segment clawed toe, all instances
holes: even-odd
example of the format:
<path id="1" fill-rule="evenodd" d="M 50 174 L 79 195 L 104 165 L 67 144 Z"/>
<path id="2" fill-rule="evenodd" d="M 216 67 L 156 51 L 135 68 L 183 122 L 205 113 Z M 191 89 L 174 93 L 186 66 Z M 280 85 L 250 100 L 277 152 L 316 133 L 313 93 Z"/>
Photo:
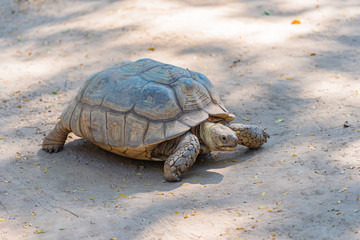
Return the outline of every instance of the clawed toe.
<path id="1" fill-rule="evenodd" d="M 177 175 L 178 174 L 173 174 L 173 175 L 169 177 L 170 176 L 165 176 L 166 181 L 171 182 L 178 182 L 182 181 L 182 178 Z"/>
<path id="2" fill-rule="evenodd" d="M 176 167 L 171 167 L 167 164 L 165 162 L 164 169 L 164 179 L 165 177 L 166 181 L 171 182 L 178 182 L 182 180 L 178 173 L 177 172 Z"/>
<path id="3" fill-rule="evenodd" d="M 56 147 L 54 150 L 55 153 L 59 152 L 63 150 L 63 147 Z"/>
<path id="4" fill-rule="evenodd" d="M 63 150 L 63 147 L 61 146 L 57 146 L 59 147 L 53 147 L 43 148 L 44 151 L 51 154 L 54 153 L 55 153 L 59 152 Z"/>

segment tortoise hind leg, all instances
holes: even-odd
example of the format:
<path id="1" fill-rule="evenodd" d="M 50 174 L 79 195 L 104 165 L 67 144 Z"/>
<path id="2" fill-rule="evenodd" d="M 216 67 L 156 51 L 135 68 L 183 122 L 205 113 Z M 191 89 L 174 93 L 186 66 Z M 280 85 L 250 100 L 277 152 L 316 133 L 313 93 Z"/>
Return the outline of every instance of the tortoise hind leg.
<path id="1" fill-rule="evenodd" d="M 61 123 L 61 121 L 59 121 L 56 125 L 55 127 L 43 141 L 42 145 L 42 149 L 47 152 L 50 153 L 58 152 L 62 150 L 68 135 L 71 131 L 65 128 Z"/>
<path id="2" fill-rule="evenodd" d="M 270 136 L 265 132 L 264 128 L 258 126 L 252 125 L 246 125 L 238 123 L 237 123 L 229 125 L 231 126 L 228 127 L 233 130 L 238 138 L 238 144 L 243 145 L 250 148 L 258 148 L 265 143 Z"/>
<path id="3" fill-rule="evenodd" d="M 176 146 L 175 150 L 168 155 L 170 155 L 164 164 L 164 178 L 170 182 L 181 181 L 180 175 L 185 172 L 193 165 L 194 161 L 195 162 L 198 155 L 200 151 L 200 144 L 198 138 L 193 134 L 189 132 L 180 137 L 180 142 Z M 178 142 L 176 138 L 172 141 Z M 166 150 L 172 148 L 167 148 Z"/>

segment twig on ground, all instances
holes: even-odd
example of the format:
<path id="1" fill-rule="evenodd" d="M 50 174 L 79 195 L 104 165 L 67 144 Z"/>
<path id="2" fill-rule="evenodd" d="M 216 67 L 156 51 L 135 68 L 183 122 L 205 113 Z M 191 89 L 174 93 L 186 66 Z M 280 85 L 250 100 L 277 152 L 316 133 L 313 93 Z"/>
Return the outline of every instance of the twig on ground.
<path id="1" fill-rule="evenodd" d="M 79 216 L 71 211 L 64 208 L 59 208 L 70 213 L 77 217 L 79 217 Z"/>
<path id="2" fill-rule="evenodd" d="M 3 206 L 4 209 L 6 209 L 5 205 L 0 201 L 0 205 Z"/>

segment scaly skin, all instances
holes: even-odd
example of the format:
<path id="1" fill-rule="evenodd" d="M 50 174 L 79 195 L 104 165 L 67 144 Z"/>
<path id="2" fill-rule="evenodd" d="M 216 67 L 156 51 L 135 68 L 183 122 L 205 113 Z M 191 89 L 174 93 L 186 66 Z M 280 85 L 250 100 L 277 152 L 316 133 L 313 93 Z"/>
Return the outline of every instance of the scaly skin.
<path id="1" fill-rule="evenodd" d="M 42 148 L 45 152 L 51 153 L 58 152 L 62 150 L 65 142 L 69 133 L 70 133 L 70 130 L 66 129 L 61 123 L 61 121 L 59 121 L 56 125 L 54 129 L 50 132 L 48 136 L 47 135 L 43 141 Z"/>
<path id="2" fill-rule="evenodd" d="M 181 174 L 185 172 L 192 166 L 196 159 L 200 151 L 200 144 L 198 139 L 195 135 L 189 132 L 180 137 L 182 138 L 176 148 L 173 154 L 171 154 L 164 164 L 164 178 L 170 182 L 181 181 Z"/>
<path id="3" fill-rule="evenodd" d="M 258 126 L 252 125 L 246 125 L 237 123 L 229 125 L 231 126 L 228 127 L 233 130 L 238 138 L 238 144 L 243 145 L 249 148 L 258 148 L 265 143 L 270 136 L 265 132 L 264 128 Z"/>

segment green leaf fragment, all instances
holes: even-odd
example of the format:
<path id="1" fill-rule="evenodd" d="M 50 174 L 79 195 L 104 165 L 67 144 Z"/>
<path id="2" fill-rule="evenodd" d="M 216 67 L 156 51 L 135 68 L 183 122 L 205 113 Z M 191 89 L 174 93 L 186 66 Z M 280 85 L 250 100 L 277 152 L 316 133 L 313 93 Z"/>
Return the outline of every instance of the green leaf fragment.
<path id="1" fill-rule="evenodd" d="M 284 119 L 279 119 L 274 122 L 276 123 L 284 122 Z"/>
<path id="2" fill-rule="evenodd" d="M 269 16 L 270 14 L 270 12 L 266 11 L 264 11 L 264 15 L 265 15 Z"/>
<path id="3" fill-rule="evenodd" d="M 60 32 L 64 33 L 67 33 L 71 30 L 67 29 Z"/>
<path id="4" fill-rule="evenodd" d="M 58 230 L 65 230 L 65 228 L 61 228 Z"/>
<path id="5" fill-rule="evenodd" d="M 54 95 L 56 95 L 59 94 L 55 91 L 51 93 Z"/>

